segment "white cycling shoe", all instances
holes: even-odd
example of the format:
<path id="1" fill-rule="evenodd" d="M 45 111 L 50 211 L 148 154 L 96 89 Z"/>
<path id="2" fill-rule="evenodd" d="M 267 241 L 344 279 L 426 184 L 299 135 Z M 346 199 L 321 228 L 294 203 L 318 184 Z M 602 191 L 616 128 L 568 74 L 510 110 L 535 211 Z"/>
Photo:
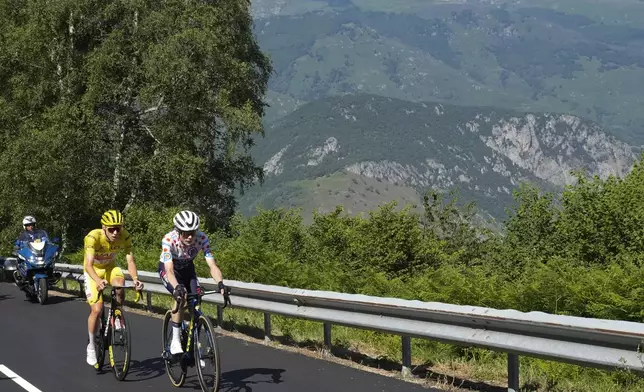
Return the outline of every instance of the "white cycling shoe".
<path id="1" fill-rule="evenodd" d="M 86 359 L 87 363 L 91 366 L 95 366 L 97 363 L 96 353 L 94 345 L 93 346 L 90 342 L 87 347 L 87 355 Z"/>
<path id="2" fill-rule="evenodd" d="M 173 355 L 183 353 L 182 347 L 181 346 L 181 342 L 178 340 L 172 339 L 170 347 L 170 353 Z"/>

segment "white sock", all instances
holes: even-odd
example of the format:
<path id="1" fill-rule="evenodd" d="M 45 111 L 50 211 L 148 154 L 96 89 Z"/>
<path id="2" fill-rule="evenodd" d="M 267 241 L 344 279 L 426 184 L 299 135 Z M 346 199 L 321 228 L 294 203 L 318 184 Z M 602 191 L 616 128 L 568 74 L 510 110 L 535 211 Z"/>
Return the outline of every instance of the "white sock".
<path id="1" fill-rule="evenodd" d="M 89 344 L 93 347 L 95 343 L 95 335 L 92 333 L 88 333 L 89 337 Z"/>
<path id="2" fill-rule="evenodd" d="M 180 334 L 181 330 L 179 326 L 173 326 L 173 340 L 180 341 Z"/>

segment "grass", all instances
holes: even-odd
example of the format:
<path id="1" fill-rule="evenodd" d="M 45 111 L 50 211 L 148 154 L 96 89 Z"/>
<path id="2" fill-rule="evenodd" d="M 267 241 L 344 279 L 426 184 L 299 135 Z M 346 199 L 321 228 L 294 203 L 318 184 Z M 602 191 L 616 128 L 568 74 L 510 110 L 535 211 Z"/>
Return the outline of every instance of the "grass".
<path id="1" fill-rule="evenodd" d="M 272 323 L 271 345 L 305 354 L 396 377 L 401 377 L 401 336 L 340 326 L 332 326 L 332 348 L 329 353 L 323 342 L 323 323 L 274 315 L 270 318 Z M 455 346 L 422 339 L 412 339 L 412 381 L 430 387 L 438 387 L 447 390 L 474 390 L 492 392 L 507 391 L 507 355 L 483 349 Z M 523 391 L 540 391 L 567 392 L 577 391 L 600 392 L 629 392 L 644 391 L 644 380 L 631 372 L 620 370 L 610 372 L 520 356 L 520 381 Z M 223 333 L 247 340 L 264 341 L 264 313 L 244 309 L 228 308 L 223 311 Z M 152 294 L 152 312 L 162 314 L 172 305 L 170 296 Z M 216 319 L 216 305 L 204 303 L 202 308 L 205 313 Z M 131 308 L 145 311 L 145 296 L 140 304 L 128 303 Z M 68 290 L 79 293 L 75 283 L 68 282 Z M 134 292 L 127 290 L 127 301 L 134 301 Z M 62 282 L 58 282 L 58 289 L 62 288 Z"/>

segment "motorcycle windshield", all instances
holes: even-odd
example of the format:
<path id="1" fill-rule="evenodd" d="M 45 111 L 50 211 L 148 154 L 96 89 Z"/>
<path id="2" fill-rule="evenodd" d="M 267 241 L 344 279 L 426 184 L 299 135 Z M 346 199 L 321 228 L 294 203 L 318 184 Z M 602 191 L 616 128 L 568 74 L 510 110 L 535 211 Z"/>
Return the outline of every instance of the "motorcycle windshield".
<path id="1" fill-rule="evenodd" d="M 40 257 L 44 256 L 46 244 L 49 240 L 47 233 L 43 230 L 37 230 L 33 235 L 33 240 L 28 243 L 29 250 L 31 251 L 34 257 Z"/>

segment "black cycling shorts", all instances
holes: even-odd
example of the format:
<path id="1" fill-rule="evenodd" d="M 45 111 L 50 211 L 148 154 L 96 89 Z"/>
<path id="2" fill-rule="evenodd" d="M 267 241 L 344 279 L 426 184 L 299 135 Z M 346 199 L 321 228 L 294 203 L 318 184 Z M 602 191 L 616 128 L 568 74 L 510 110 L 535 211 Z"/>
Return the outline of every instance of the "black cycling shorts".
<path id="1" fill-rule="evenodd" d="M 186 289 L 188 293 L 196 293 L 199 286 L 199 284 L 194 266 L 192 264 L 181 269 L 174 268 L 174 273 L 178 283 L 183 285 Z M 168 279 L 166 274 L 165 267 L 163 263 L 159 263 L 158 272 L 161 279 L 163 283 L 166 288 L 171 294 L 174 292 L 174 288 Z"/>

